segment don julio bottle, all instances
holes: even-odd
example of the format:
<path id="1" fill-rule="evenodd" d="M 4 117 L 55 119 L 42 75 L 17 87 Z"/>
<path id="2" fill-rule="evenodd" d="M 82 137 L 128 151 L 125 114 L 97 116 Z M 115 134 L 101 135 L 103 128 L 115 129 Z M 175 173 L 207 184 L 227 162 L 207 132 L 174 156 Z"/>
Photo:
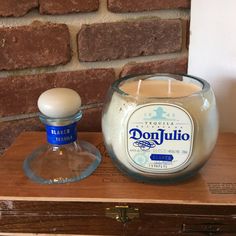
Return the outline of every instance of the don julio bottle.
<path id="1" fill-rule="evenodd" d="M 181 181 L 194 175 L 208 160 L 214 148 L 218 134 L 218 116 L 217 107 L 214 94 L 209 83 L 205 80 L 188 75 L 160 74 L 149 75 L 129 76 L 118 80 L 113 83 L 108 93 L 107 99 L 103 109 L 102 124 L 105 145 L 111 158 L 118 167 L 121 170 L 126 174 L 142 182 L 165 183 Z"/>

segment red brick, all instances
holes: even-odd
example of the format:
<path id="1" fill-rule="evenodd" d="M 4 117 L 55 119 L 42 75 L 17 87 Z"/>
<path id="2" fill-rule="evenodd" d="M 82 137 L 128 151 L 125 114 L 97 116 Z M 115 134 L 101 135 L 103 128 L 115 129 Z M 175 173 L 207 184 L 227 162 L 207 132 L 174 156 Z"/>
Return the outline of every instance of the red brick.
<path id="1" fill-rule="evenodd" d="M 14 16 L 16 17 L 25 15 L 27 12 L 34 8 L 38 7 L 38 0 L 20 0 L 22 1 L 16 0 L 0 0 L 0 16 Z"/>
<path id="2" fill-rule="evenodd" d="M 140 1 L 134 0 L 108 0 L 108 9 L 113 12 L 138 12 L 145 11 L 158 10 L 169 9 L 186 8 L 190 8 L 190 0 L 144 0 Z"/>
<path id="3" fill-rule="evenodd" d="M 64 24 L 54 24 L 50 23 L 44 24 L 39 22 L 35 22 L 35 23 L 28 26 L 10 27 L 6 27 L 0 28 L 0 70 L 8 70 L 28 68 L 57 65 L 61 64 L 65 64 L 70 61 L 71 57 L 70 42 L 70 37 L 68 27 Z"/>
<path id="4" fill-rule="evenodd" d="M 40 13 L 43 14 L 54 14 L 52 15 L 59 14 L 63 14 L 79 12 L 90 12 L 98 10 L 99 6 L 99 0 L 65 0 L 39 0 L 40 9 Z"/>
<path id="5" fill-rule="evenodd" d="M 34 118 L 32 118 L 13 121 L 5 122 L 1 122 L 0 125 L 0 154 L 13 143 L 15 139 L 21 132 L 30 131 L 45 131 L 45 127 L 44 126 L 40 121 L 38 117 Z M 101 131 L 101 107 L 97 107 L 97 108 L 88 109 L 83 111 L 83 115 L 82 119 L 78 123 L 78 130 L 79 132 L 83 131 L 90 132 L 97 131 Z"/>
<path id="6" fill-rule="evenodd" d="M 78 43 L 78 52 L 80 61 L 101 61 L 143 56 L 176 52 L 180 51 L 182 47 L 182 21 L 178 19 L 169 20 L 151 19 L 150 20 L 126 22 L 103 23 L 88 25 L 83 25 L 77 37 Z"/>
<path id="7" fill-rule="evenodd" d="M 38 111 L 37 106 L 37 100 L 40 94 L 44 91 L 51 88 L 56 87 L 64 87 L 71 88 L 77 91 L 81 96 L 83 104 L 89 104 L 93 103 L 102 102 L 104 98 L 109 86 L 115 79 L 115 73 L 113 69 L 91 69 L 89 70 L 77 71 L 69 72 L 51 73 L 35 75 L 17 76 L 16 77 L 0 78 L 0 116 L 5 116 L 30 113 Z"/>
<path id="8" fill-rule="evenodd" d="M 78 131 L 91 132 L 100 132 L 101 130 L 101 121 L 102 111 L 102 107 L 98 107 L 96 108 L 88 109 L 83 111 L 83 115 L 81 121 L 78 122 Z"/>
<path id="9" fill-rule="evenodd" d="M 160 73 L 166 73 L 183 74 L 187 73 L 187 65 L 188 61 L 186 56 L 181 58 L 177 58 L 166 60 L 161 60 L 148 62 L 140 63 L 134 63 L 125 65 L 120 75 L 122 77 L 129 75 L 147 74 Z"/>

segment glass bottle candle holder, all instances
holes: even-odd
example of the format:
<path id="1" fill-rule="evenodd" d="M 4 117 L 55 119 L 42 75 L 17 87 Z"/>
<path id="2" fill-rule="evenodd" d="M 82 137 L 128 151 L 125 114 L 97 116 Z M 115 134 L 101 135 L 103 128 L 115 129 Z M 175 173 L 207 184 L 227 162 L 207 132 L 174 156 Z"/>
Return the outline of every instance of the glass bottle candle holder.
<path id="1" fill-rule="evenodd" d="M 218 132 L 218 114 L 214 94 L 209 83 L 207 81 L 188 75 L 158 74 L 149 75 L 129 76 L 115 81 L 109 90 L 103 110 L 102 121 L 102 129 L 106 147 L 110 156 L 119 169 L 129 176 L 142 182 L 163 183 L 174 182 L 182 180 L 194 175 L 207 161 L 216 143 Z"/>

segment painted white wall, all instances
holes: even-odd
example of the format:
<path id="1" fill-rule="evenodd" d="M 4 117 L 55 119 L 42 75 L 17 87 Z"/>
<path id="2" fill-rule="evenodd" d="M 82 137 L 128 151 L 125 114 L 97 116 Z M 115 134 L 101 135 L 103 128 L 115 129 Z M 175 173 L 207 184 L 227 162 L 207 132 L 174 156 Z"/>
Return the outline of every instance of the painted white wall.
<path id="1" fill-rule="evenodd" d="M 191 20 L 190 29 L 191 33 L 190 38 L 189 61 L 189 69 L 188 73 L 202 78 L 210 82 L 216 95 L 220 117 L 220 125 L 221 131 L 225 131 L 236 132 L 236 22 L 236 13 L 235 15 L 236 4 L 236 0 L 192 0 L 191 11 Z"/>

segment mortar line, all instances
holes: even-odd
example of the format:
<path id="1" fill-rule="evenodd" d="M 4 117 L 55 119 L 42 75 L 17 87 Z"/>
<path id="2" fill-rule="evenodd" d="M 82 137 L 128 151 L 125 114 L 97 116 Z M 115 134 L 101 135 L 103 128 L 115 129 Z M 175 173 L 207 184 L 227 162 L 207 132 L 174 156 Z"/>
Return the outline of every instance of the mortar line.
<path id="1" fill-rule="evenodd" d="M 34 112 L 36 113 L 31 113 L 25 114 L 15 115 L 3 117 L 0 117 L 0 122 L 5 122 L 21 120 L 25 119 L 34 118 L 39 116 L 39 112 Z M 93 104 L 88 104 L 81 107 L 82 112 L 83 111 L 95 108 L 101 108 L 103 105 L 103 103 L 91 103 Z"/>

